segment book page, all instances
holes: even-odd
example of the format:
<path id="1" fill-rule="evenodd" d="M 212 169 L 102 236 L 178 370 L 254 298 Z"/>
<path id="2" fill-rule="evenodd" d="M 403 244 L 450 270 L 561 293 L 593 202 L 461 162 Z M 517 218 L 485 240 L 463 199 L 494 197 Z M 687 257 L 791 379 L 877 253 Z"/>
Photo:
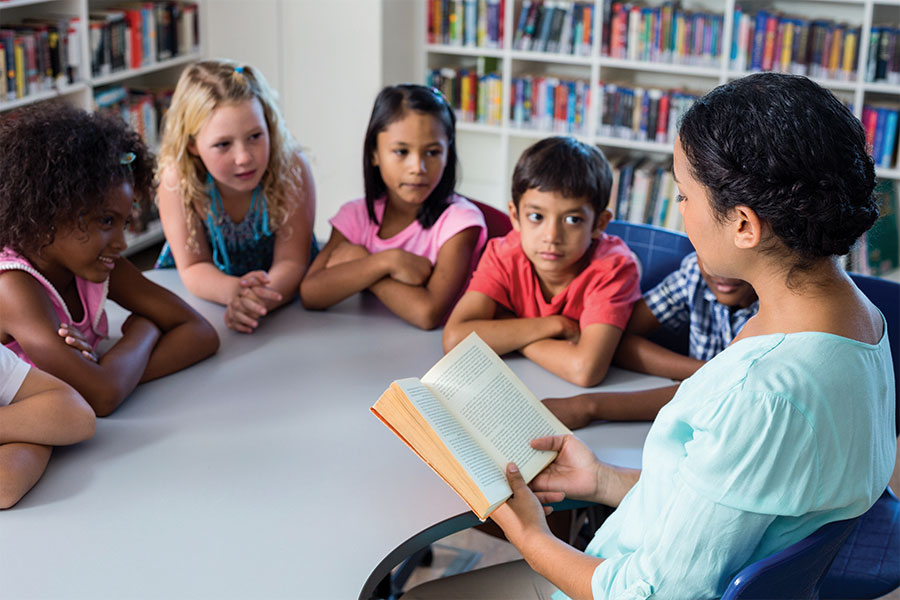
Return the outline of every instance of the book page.
<path id="1" fill-rule="evenodd" d="M 472 436 L 445 407 L 426 385 L 416 378 L 406 378 L 395 382 L 403 391 L 409 400 L 431 427 L 436 432 L 455 458 L 481 490 L 490 504 L 507 498 L 511 493 L 504 471 L 499 468 L 494 460 L 483 450 Z"/>
<path id="2" fill-rule="evenodd" d="M 519 468 L 528 482 L 555 457 L 555 453 L 535 450 L 530 447 L 531 440 L 542 436 L 571 433 L 524 385 L 502 360 L 474 332 L 436 364 L 421 380 L 438 392 L 449 410 L 453 413 L 504 472 L 507 462 L 514 462 Z"/>

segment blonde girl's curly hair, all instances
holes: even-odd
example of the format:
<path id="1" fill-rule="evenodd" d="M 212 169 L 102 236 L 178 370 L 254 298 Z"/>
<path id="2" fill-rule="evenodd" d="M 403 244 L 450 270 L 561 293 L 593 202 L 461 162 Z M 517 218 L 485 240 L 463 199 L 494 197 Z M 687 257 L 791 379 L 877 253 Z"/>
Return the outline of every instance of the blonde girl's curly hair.
<path id="1" fill-rule="evenodd" d="M 177 188 L 182 197 L 188 226 L 188 247 L 195 252 L 199 251 L 196 235 L 196 223 L 204 221 L 209 211 L 209 191 L 207 185 L 207 170 L 200 158 L 188 151 L 188 147 L 216 109 L 222 106 L 238 104 L 256 98 L 260 102 L 269 132 L 270 148 L 268 165 L 260 181 L 265 195 L 270 227 L 273 232 L 285 224 L 303 193 L 302 171 L 297 156 L 299 147 L 287 129 L 276 103 L 276 96 L 260 72 L 251 67 L 229 60 L 220 59 L 196 62 L 182 72 L 173 95 L 171 105 L 164 117 L 163 140 L 159 155 L 159 173 L 171 171 L 177 175 Z M 161 180 L 159 185 L 168 185 Z"/>

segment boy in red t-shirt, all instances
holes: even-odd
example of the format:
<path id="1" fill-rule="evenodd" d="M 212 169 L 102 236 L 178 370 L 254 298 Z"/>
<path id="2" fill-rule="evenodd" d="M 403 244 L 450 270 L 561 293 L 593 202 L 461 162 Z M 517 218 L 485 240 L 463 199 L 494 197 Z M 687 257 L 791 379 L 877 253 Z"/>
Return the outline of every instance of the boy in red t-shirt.
<path id="1" fill-rule="evenodd" d="M 599 149 L 566 136 L 544 139 L 525 150 L 514 169 L 511 201 L 508 206 L 513 229 L 506 237 L 490 240 L 466 291 L 450 315 L 443 333 L 443 347 L 447 352 L 473 330 L 500 355 L 517 350 L 546 369 L 575 384 L 586 387 L 596 385 L 604 379 L 614 353 L 631 314 L 633 303 L 640 298 L 638 269 L 629 249 L 619 238 L 603 233 L 612 215 L 607 209 L 612 179 L 610 165 Z"/>

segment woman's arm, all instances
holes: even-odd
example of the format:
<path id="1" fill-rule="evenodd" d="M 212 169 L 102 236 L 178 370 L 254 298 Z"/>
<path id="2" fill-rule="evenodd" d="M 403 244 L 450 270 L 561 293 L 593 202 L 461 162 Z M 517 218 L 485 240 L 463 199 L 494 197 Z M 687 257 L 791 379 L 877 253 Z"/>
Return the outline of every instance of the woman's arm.
<path id="1" fill-rule="evenodd" d="M 468 277 L 474 251 L 480 232 L 479 227 L 469 227 L 456 234 L 443 244 L 438 254 L 433 270 L 424 285 L 399 281 L 395 277 L 384 278 L 371 285 L 369 289 L 393 312 L 411 324 L 426 330 L 433 329 L 442 323 L 458 297 Z"/>
<path id="2" fill-rule="evenodd" d="M 11 271 L 0 276 L 0 312 L 4 317 L 4 333 L 14 338 L 37 367 L 61 379 L 76 389 L 90 405 L 98 416 L 105 416 L 111 413 L 134 388 L 141 379 L 153 350 L 161 334 L 159 328 L 147 319 L 134 320 L 123 334 L 121 339 L 97 362 L 86 359 L 78 349 L 68 345 L 58 332 L 60 323 L 52 304 L 41 284 L 26 272 Z M 117 263 L 128 262 L 120 258 Z"/>
<path id="3" fill-rule="evenodd" d="M 578 339 L 580 332 L 578 325 L 572 320 L 560 315 L 533 318 L 497 317 L 498 304 L 486 294 L 475 291 L 469 291 L 464 294 L 451 313 L 443 332 L 443 351 L 448 352 L 472 332 L 476 332 L 495 352 L 501 355 L 518 350 L 533 342 L 550 338 Z"/>
<path id="4" fill-rule="evenodd" d="M 140 379 L 142 383 L 180 370 L 212 355 L 218 350 L 219 340 L 215 329 L 201 316 L 176 295 L 146 278 L 127 259 L 119 259 L 110 278 L 109 297 L 135 316 L 146 320 L 160 331 L 159 338 L 152 350 Z M 123 325 L 123 336 L 127 334 Z M 116 349 L 118 342 L 110 351 Z"/>

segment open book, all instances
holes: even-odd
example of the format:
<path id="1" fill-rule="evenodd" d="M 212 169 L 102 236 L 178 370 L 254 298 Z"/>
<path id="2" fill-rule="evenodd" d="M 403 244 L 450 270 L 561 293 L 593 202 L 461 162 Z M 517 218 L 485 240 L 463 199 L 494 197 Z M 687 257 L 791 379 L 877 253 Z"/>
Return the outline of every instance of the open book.
<path id="1" fill-rule="evenodd" d="M 541 436 L 571 433 L 525 386 L 489 346 L 473 333 L 444 357 L 421 378 L 407 378 L 393 382 L 370 410 L 380 419 L 461 496 L 482 521 L 512 495 L 506 476 L 506 465 L 511 461 L 517 465 L 525 481 L 529 482 L 556 457 L 556 453 L 531 449 L 530 440 Z"/>

